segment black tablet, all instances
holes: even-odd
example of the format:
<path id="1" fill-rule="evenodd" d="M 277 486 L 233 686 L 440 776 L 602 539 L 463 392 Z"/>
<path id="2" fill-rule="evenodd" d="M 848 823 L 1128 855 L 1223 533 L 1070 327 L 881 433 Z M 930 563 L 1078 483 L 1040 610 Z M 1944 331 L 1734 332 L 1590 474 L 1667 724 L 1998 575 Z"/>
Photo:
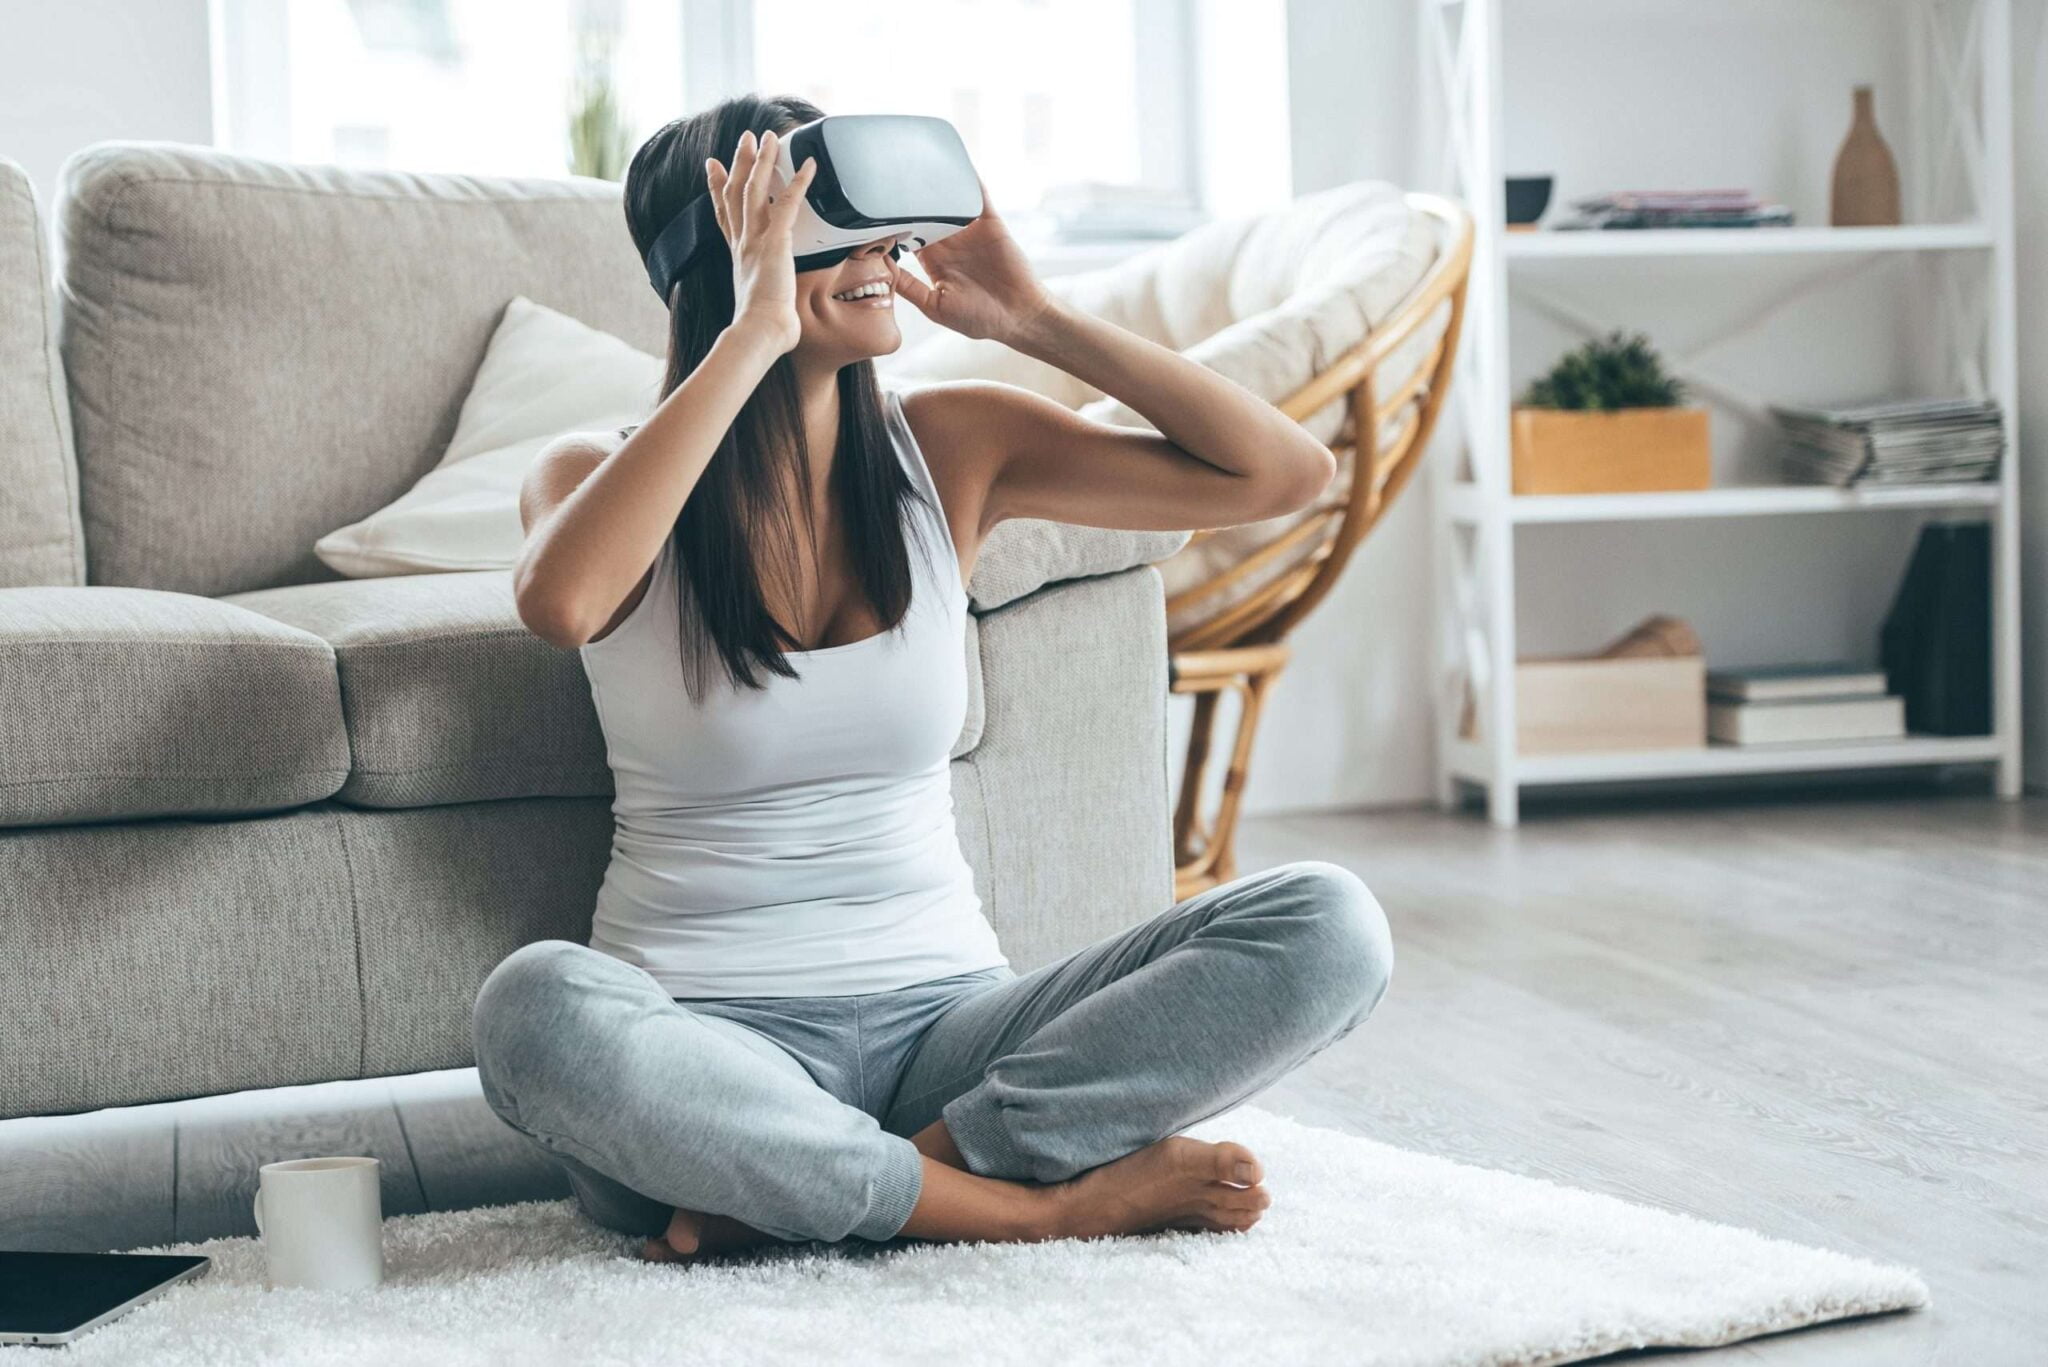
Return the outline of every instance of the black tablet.
<path id="1" fill-rule="evenodd" d="M 211 1263 L 205 1256 L 119 1253 L 0 1252 L 0 1344 L 63 1344 L 149 1299 L 176 1282 L 203 1274 Z"/>

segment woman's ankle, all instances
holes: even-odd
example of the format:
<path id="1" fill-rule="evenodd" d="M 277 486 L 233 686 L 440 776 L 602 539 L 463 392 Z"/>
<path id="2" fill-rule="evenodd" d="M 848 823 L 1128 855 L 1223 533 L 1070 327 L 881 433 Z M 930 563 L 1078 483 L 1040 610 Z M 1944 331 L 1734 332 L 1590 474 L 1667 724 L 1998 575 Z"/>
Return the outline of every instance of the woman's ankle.
<path id="1" fill-rule="evenodd" d="M 962 1171 L 971 1171 L 942 1117 L 910 1137 L 911 1142 L 925 1156 Z"/>
<path id="2" fill-rule="evenodd" d="M 924 1179 L 917 1205 L 899 1233 L 911 1237 L 935 1241 L 1029 1242 L 1063 1237 L 1072 1223 L 1072 1207 L 1063 1186 L 1003 1180 L 975 1175 L 925 1155 Z"/>

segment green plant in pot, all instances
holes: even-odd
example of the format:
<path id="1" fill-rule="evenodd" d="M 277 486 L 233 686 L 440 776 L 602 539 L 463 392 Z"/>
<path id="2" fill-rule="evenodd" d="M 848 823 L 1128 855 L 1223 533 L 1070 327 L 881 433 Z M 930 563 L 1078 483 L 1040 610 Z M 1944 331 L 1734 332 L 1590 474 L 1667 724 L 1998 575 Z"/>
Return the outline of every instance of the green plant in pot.
<path id="1" fill-rule="evenodd" d="M 1703 489 L 1711 485 L 1709 416 L 1704 408 L 1685 406 L 1686 386 L 1668 371 L 1646 336 L 1616 331 L 1567 353 L 1527 387 L 1512 416 L 1512 485 L 1514 494 L 1633 492 Z"/>

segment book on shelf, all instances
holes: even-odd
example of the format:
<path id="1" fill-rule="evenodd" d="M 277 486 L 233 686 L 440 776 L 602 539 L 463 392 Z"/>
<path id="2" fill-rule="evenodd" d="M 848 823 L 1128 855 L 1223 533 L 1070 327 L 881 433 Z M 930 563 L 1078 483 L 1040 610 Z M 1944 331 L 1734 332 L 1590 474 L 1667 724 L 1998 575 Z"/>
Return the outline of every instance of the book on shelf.
<path id="1" fill-rule="evenodd" d="M 1707 676 L 1707 690 L 1711 700 L 1762 703 L 1819 698 L 1849 698 L 1885 695 L 1888 681 L 1882 669 L 1865 669 L 1847 663 L 1835 662 L 1710 671 Z"/>
<path id="2" fill-rule="evenodd" d="M 1711 741 L 1737 745 L 1791 744 L 1900 738 L 1906 734 L 1904 698 L 1879 694 L 1875 696 L 1802 698 L 1771 702 L 1709 701 L 1708 732 Z"/>
<path id="3" fill-rule="evenodd" d="M 1951 736 L 1988 735 L 1994 731 L 1992 672 L 1993 638 L 1991 527 L 1985 521 L 1931 523 L 1923 527 L 1904 576 L 1880 632 L 1880 656 L 1889 684 L 1905 698 L 1908 722 L 1914 732 Z"/>
<path id="4" fill-rule="evenodd" d="M 2005 435 L 2001 409 L 1996 400 L 1965 398 L 1895 400 L 1833 409 L 1781 405 L 1772 407 L 1783 437 L 1781 452 L 1785 473 L 1793 482 L 1884 487 L 1932 483 L 1977 482 L 1995 478 L 2004 453 Z"/>
<path id="5" fill-rule="evenodd" d="M 1763 203 L 1745 189 L 1620 191 L 1573 200 L 1576 216 L 1557 223 L 1557 230 L 1697 229 L 1790 226 L 1795 219 L 1791 210 L 1782 205 Z"/>

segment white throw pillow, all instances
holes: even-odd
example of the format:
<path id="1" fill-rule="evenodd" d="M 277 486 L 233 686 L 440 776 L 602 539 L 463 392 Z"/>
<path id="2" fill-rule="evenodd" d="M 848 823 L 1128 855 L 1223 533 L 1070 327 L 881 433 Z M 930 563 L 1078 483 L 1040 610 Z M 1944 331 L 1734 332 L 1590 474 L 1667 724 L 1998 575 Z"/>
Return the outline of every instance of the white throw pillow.
<path id="1" fill-rule="evenodd" d="M 609 431 L 645 420 L 657 403 L 665 363 L 610 335 L 519 295 L 509 302 L 460 411 L 454 438 L 439 464 L 396 501 L 364 519 L 324 535 L 315 544 L 315 554 L 333 570 L 350 577 L 511 568 L 524 541 L 517 499 L 528 465 L 551 440 L 570 431 Z"/>

